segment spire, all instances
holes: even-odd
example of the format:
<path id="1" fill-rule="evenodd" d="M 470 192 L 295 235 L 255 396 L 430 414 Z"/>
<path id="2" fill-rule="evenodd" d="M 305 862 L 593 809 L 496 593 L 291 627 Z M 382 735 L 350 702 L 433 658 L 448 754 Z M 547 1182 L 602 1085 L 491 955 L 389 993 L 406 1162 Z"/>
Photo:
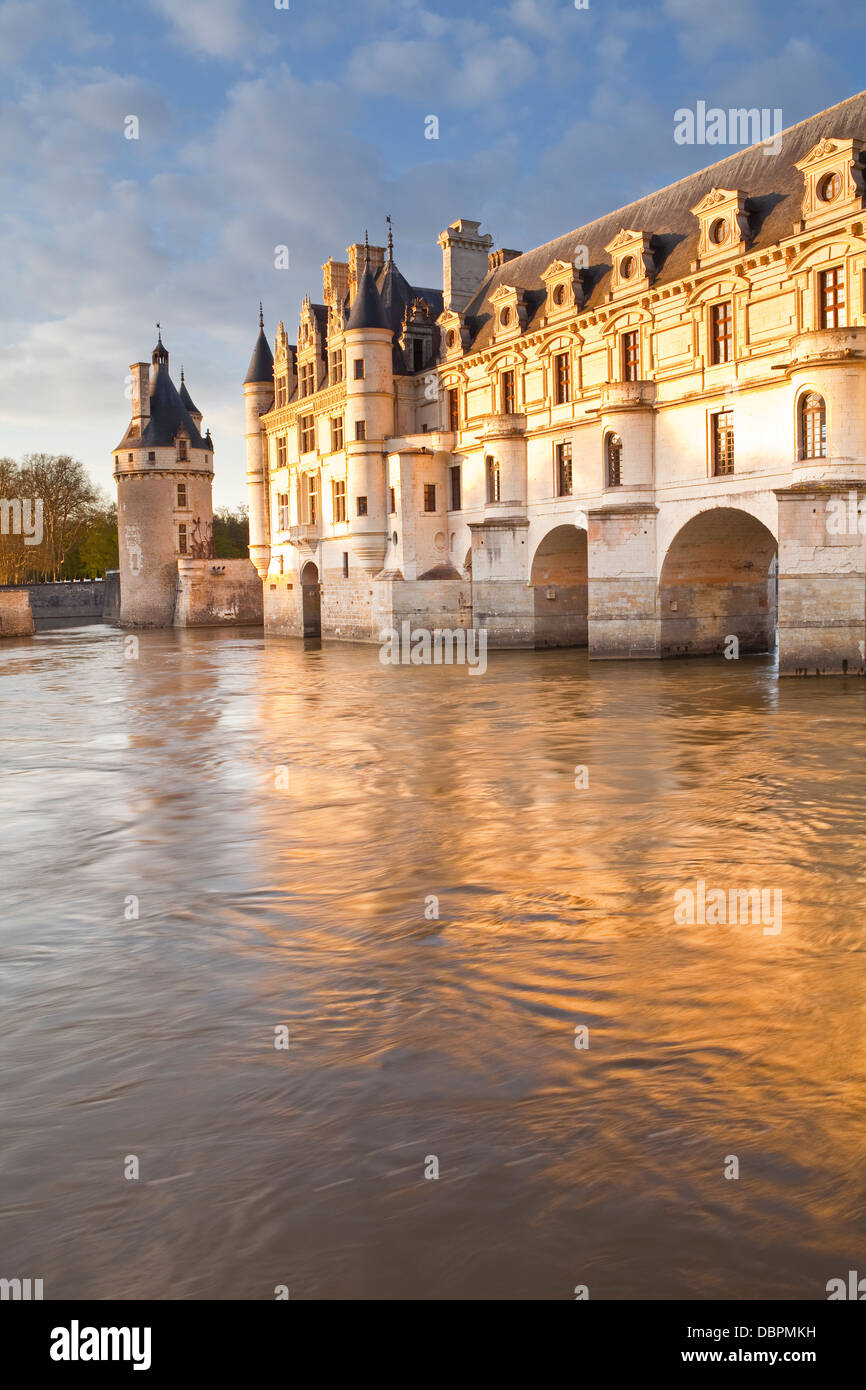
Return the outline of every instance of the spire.
<path id="1" fill-rule="evenodd" d="M 393 263 L 393 243 L 392 220 L 390 215 L 386 215 L 386 222 L 388 226 L 388 235 L 387 239 L 388 253 L 388 261 Z"/>
<path id="2" fill-rule="evenodd" d="M 161 334 L 161 324 L 157 321 L 158 337 L 158 341 L 152 353 L 152 362 L 154 365 L 163 364 L 167 367 L 169 359 L 169 354 L 162 341 Z"/>
<path id="3" fill-rule="evenodd" d="M 185 384 L 183 366 L 181 369 L 181 382 L 179 394 L 181 401 L 188 412 L 196 421 L 196 423 L 200 423 L 202 417 L 201 413 L 195 405 Z"/>
<path id="4" fill-rule="evenodd" d="M 273 384 L 273 356 L 264 329 L 262 305 L 260 301 L 259 314 L 259 332 L 243 384 Z"/>
<path id="5" fill-rule="evenodd" d="M 362 272 L 346 326 L 347 330 L 363 328 L 386 328 L 390 327 L 383 303 L 368 258 Z"/>
<path id="6" fill-rule="evenodd" d="M 369 266 L 369 246 L 368 229 L 365 228 L 365 266 Z"/>

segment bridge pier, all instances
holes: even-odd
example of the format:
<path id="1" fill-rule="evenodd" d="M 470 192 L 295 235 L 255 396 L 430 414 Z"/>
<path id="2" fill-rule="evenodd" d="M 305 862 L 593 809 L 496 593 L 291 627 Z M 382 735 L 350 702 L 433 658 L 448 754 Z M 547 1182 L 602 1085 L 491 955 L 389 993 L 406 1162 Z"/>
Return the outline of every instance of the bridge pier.
<path id="1" fill-rule="evenodd" d="M 866 481 L 834 481 L 801 483 L 776 491 L 779 507 L 779 675 L 866 674 L 866 534 Z"/>
<path id="2" fill-rule="evenodd" d="M 658 508 L 652 504 L 636 503 L 610 505 L 588 511 L 588 654 L 590 659 L 651 659 L 660 656 L 656 546 Z"/>

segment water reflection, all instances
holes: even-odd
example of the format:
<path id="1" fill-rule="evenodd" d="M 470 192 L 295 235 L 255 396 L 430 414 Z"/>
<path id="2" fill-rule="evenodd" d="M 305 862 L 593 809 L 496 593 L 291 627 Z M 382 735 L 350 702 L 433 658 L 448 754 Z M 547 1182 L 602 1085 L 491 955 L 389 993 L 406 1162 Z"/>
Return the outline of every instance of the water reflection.
<path id="1" fill-rule="evenodd" d="M 584 652 L 492 653 L 483 680 L 454 668 L 381 667 L 374 649 L 216 633 L 143 633 L 138 661 L 125 660 L 119 633 L 94 627 L 45 634 L 0 649 L 3 714 L 2 1136 L 4 1272 L 44 1277 L 47 1297 L 270 1298 L 280 1282 L 296 1297 L 567 1297 L 579 1282 L 595 1297 L 823 1298 L 826 1280 L 855 1267 L 862 1254 L 864 1179 L 863 886 L 864 686 L 845 681 L 778 682 L 768 660 L 588 664 Z M 782 889 L 785 929 L 674 925 L 674 892 L 701 879 L 712 885 Z M 124 1181 L 123 1158 L 138 1155 L 142 1181 Z M 723 1179 L 726 1155 L 740 1157 L 740 1181 Z M 590 1026 L 590 1049 L 574 1049 L 576 1024 Z M 290 1050 L 274 1049 L 274 1027 L 289 1026 Z M 424 1181 L 425 1156 L 438 1156 L 440 1180 Z M 575 766 L 587 766 L 589 788 L 574 789 Z M 439 898 L 439 919 L 424 917 L 430 895 Z"/>

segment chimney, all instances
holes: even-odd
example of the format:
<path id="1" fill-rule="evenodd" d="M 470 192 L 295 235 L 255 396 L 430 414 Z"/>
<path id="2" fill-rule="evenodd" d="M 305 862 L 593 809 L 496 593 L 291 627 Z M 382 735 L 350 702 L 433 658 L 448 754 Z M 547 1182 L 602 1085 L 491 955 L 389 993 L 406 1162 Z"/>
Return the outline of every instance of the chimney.
<path id="1" fill-rule="evenodd" d="M 349 285 L 350 305 L 354 300 L 359 280 L 363 271 L 367 251 L 369 251 L 370 268 L 374 275 L 384 265 L 385 255 L 385 248 L 378 246 L 367 246 L 363 243 L 357 243 L 347 248 Z"/>
<path id="2" fill-rule="evenodd" d="M 439 235 L 438 242 L 443 251 L 443 274 L 444 308 L 459 311 L 465 308 L 488 273 L 488 256 L 493 245 L 493 240 L 490 234 L 479 235 L 479 222 L 461 218 L 452 223 Z"/>
<path id="3" fill-rule="evenodd" d="M 150 384 L 150 362 L 139 362 L 131 365 L 130 370 L 132 378 L 132 397 L 133 409 L 132 418 L 133 422 L 138 421 L 143 429 L 150 416 L 149 388 Z"/>
<path id="4" fill-rule="evenodd" d="M 340 301 L 344 301 L 348 293 L 349 283 L 349 264 L 337 262 L 332 257 L 322 266 L 323 276 L 323 301 L 326 306 L 330 306 L 335 295 Z"/>
<path id="5" fill-rule="evenodd" d="M 488 270 L 491 272 L 512 260 L 520 257 L 524 253 L 511 249 L 501 248 L 489 253 L 488 260 Z"/>

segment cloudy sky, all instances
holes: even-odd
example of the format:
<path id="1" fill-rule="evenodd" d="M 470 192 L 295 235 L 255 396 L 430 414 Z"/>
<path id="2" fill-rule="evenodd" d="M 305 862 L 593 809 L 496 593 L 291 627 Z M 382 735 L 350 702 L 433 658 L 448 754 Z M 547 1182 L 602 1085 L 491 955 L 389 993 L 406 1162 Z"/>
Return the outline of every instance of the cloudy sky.
<path id="1" fill-rule="evenodd" d="M 384 241 L 386 212 L 393 216 L 397 263 L 414 283 L 441 284 L 438 232 L 458 215 L 480 220 L 497 245 L 527 250 L 732 151 L 674 143 L 674 110 L 695 105 L 781 107 L 786 126 L 861 90 L 866 9 L 861 0 L 631 0 L 593 0 L 579 11 L 572 0 L 516 0 L 468 5 L 465 0 L 350 0 L 268 0 L 0 0 L 0 456 L 63 451 L 80 458 L 100 485 L 111 489 L 111 452 L 129 421 L 124 382 L 130 362 L 149 356 L 160 319 L 176 382 L 183 362 L 191 392 L 214 436 L 217 503 L 244 501 L 242 381 L 257 329 L 257 300 L 263 298 L 269 336 L 283 317 L 292 337 L 302 294 L 321 300 L 321 263 L 370 231 L 371 242 Z M 290 268 L 274 268 L 274 247 L 289 246 Z M 431 114 L 438 118 L 438 140 L 424 138 Z M 137 116 L 139 139 L 126 139 L 129 116 Z"/>

